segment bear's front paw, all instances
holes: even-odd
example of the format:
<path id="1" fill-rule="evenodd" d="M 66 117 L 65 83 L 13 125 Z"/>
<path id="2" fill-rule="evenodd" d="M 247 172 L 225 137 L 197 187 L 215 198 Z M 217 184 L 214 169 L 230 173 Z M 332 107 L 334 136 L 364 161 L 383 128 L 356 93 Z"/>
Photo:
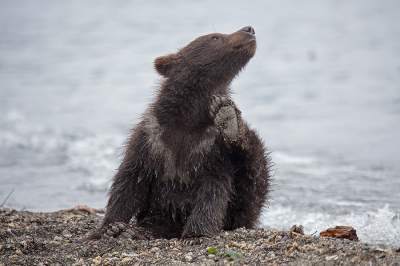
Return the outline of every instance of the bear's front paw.
<path id="1" fill-rule="evenodd" d="M 240 111 L 236 107 L 233 101 L 228 97 L 224 96 L 220 96 L 214 95 L 211 100 L 210 111 L 210 115 L 214 120 L 214 122 L 217 128 L 221 133 L 223 137 L 228 143 L 237 142 L 240 136 Z"/>
<path id="2" fill-rule="evenodd" d="M 148 236 L 143 233 L 144 232 L 139 231 L 133 226 L 132 225 L 121 222 L 116 222 L 107 225 L 92 232 L 85 238 L 85 240 L 90 241 L 94 241 L 98 240 L 102 238 L 118 238 L 120 237 L 128 239 L 148 239 Z"/>
<path id="3" fill-rule="evenodd" d="M 209 221 L 203 220 L 197 216 L 193 216 L 188 219 L 188 220 L 185 226 L 181 235 L 182 240 L 183 239 L 192 239 L 192 240 L 199 237 L 211 237 L 217 234 L 221 230 L 220 226 L 214 225 L 217 224 L 213 221 Z"/>
<path id="4" fill-rule="evenodd" d="M 112 223 L 97 229 L 96 229 L 88 234 L 84 239 L 84 240 L 89 241 L 94 241 L 99 240 L 103 238 L 111 238 L 111 237 L 115 238 L 123 234 L 125 234 L 129 225 L 121 222 L 115 222 L 117 223 Z"/>
<path id="5" fill-rule="evenodd" d="M 229 106 L 224 106 L 220 108 L 220 109 L 216 115 L 215 120 L 215 124 L 218 129 L 222 134 L 223 138 L 229 143 L 236 142 L 239 140 L 240 134 L 239 120 L 237 112 L 237 109 L 232 105 L 227 105 Z"/>

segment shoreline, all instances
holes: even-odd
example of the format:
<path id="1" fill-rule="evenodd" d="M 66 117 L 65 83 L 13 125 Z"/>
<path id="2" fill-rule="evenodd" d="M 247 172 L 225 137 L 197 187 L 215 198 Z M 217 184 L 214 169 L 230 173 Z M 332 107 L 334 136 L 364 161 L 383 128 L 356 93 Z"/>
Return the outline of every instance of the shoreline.
<path id="1" fill-rule="evenodd" d="M 277 265 L 314 265 L 318 264 L 339 265 L 392 265 L 396 263 L 400 264 L 400 247 L 378 246 L 345 239 L 325 238 L 288 231 L 283 231 L 271 229 L 239 229 L 232 231 L 225 231 L 211 238 L 205 237 L 183 241 L 178 239 L 163 239 L 137 240 L 125 235 L 115 238 L 104 238 L 98 241 L 88 243 L 80 241 L 87 233 L 96 228 L 102 217 L 96 214 L 94 209 L 88 208 L 71 209 L 45 213 L 12 210 L 3 208 L 0 212 L 0 266 L 7 265 L 52 265 L 56 264 L 67 265 L 163 265 L 168 264 L 177 265 L 213 265 L 217 264 L 250 265 L 264 264 Z"/>

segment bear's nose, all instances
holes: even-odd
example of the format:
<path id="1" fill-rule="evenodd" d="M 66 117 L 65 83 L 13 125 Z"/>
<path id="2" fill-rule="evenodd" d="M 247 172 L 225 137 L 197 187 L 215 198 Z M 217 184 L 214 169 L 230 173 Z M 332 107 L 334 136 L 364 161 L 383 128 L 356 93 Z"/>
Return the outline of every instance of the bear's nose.
<path id="1" fill-rule="evenodd" d="M 255 35 L 255 31 L 253 27 L 249 26 L 245 26 L 247 27 L 243 27 L 243 28 L 239 30 L 242 31 L 243 31 L 253 35 Z"/>

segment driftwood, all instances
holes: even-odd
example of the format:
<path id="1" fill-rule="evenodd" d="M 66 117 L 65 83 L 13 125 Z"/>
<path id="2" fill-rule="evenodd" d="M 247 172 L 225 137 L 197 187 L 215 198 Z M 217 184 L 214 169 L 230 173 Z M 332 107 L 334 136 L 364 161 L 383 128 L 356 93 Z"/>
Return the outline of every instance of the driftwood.
<path id="1" fill-rule="evenodd" d="M 333 228 L 329 228 L 321 232 L 320 233 L 320 237 L 343 238 L 355 241 L 358 241 L 358 237 L 354 228 L 350 226 L 337 226 Z"/>
<path id="2" fill-rule="evenodd" d="M 85 212 L 89 214 L 105 213 L 104 209 L 98 209 L 90 207 L 86 205 L 76 205 L 76 206 L 72 208 L 66 209 L 63 211 L 70 212 L 75 212 L 73 213 L 80 212 Z"/>

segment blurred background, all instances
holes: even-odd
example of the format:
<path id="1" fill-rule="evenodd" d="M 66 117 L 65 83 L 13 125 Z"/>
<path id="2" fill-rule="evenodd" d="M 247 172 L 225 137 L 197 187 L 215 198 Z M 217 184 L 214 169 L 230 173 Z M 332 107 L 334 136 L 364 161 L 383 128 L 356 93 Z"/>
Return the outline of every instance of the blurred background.
<path id="1" fill-rule="evenodd" d="M 261 218 L 260 226 L 286 229 L 295 224 L 304 224 L 306 232 L 311 233 L 336 225 L 351 225 L 356 228 L 361 241 L 400 245 L 400 2 L 367 0 L 289 1 L 98 1 L 14 1 L 1 0 L 0 5 L 0 205 L 4 200 L 7 207 L 36 211 L 52 211 L 82 203 L 95 207 L 104 207 L 111 179 L 120 161 L 125 139 L 154 95 L 160 79 L 153 69 L 154 58 L 177 50 L 199 35 L 214 32 L 229 33 L 249 24 L 255 28 L 258 44 L 257 54 L 232 85 L 234 97 L 244 116 L 266 141 L 275 165 L 272 197 Z"/>

